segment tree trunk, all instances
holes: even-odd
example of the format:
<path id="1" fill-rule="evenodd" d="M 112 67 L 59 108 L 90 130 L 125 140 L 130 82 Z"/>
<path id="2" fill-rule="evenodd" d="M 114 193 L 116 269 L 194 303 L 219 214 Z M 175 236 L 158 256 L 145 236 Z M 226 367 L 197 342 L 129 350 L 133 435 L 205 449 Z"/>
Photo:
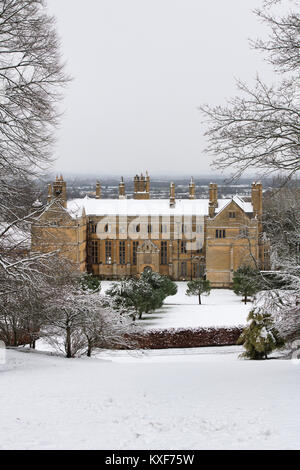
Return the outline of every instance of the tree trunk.
<path id="1" fill-rule="evenodd" d="M 71 358 L 72 357 L 71 350 L 71 332 L 70 327 L 67 327 L 66 330 L 66 356 L 67 358 Z"/>
<path id="2" fill-rule="evenodd" d="M 248 298 L 247 299 L 247 294 L 245 294 L 244 298 L 245 296 L 244 301 L 244 303 L 247 304 Z"/>
<path id="3" fill-rule="evenodd" d="M 91 357 L 92 349 L 92 342 L 91 340 L 87 338 L 87 346 L 88 344 L 87 351 L 87 357 Z"/>
<path id="4" fill-rule="evenodd" d="M 199 303 L 201 306 L 201 295 L 199 292 L 198 297 Z"/>
<path id="5" fill-rule="evenodd" d="M 16 347 L 18 346 L 17 332 L 14 328 L 13 337 L 13 346 Z"/>

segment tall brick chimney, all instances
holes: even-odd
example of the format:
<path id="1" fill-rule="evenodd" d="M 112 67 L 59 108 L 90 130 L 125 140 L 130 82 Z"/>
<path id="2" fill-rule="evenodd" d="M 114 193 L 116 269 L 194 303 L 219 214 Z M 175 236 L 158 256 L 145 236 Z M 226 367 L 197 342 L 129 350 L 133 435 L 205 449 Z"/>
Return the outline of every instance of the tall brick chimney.
<path id="1" fill-rule="evenodd" d="M 210 183 L 209 190 L 209 217 L 212 218 L 214 217 L 215 213 L 215 208 L 219 207 L 218 206 L 218 185 L 214 183 Z"/>
<path id="2" fill-rule="evenodd" d="M 189 199 L 195 199 L 195 184 L 192 176 L 189 184 Z"/>
<path id="3" fill-rule="evenodd" d="M 170 207 L 173 208 L 175 207 L 175 186 L 174 182 L 171 182 L 170 185 Z"/>
<path id="4" fill-rule="evenodd" d="M 99 181 L 97 181 L 96 186 L 96 199 L 100 199 L 101 197 L 101 185 Z"/>
<path id="5" fill-rule="evenodd" d="M 121 180 L 119 184 L 119 199 L 125 199 L 126 195 L 125 197 L 125 185 L 123 177 L 121 177 Z"/>
<path id="6" fill-rule="evenodd" d="M 66 183 L 63 179 L 63 175 L 60 175 L 60 177 L 56 176 L 56 180 L 52 183 L 52 193 L 48 185 L 48 202 L 51 196 L 51 200 L 56 199 L 60 201 L 63 207 L 67 207 Z"/>

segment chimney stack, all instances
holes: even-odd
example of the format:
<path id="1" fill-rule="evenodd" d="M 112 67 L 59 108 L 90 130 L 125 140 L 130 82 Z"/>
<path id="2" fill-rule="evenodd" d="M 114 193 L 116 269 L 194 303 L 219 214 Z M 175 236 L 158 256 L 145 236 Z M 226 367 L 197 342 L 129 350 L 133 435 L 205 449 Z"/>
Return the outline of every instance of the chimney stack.
<path id="1" fill-rule="evenodd" d="M 189 199 L 195 199 L 195 184 L 192 176 L 190 181 L 189 188 Z"/>
<path id="2" fill-rule="evenodd" d="M 48 184 L 48 202 L 54 198 L 54 199 L 58 199 L 64 208 L 68 207 L 67 206 L 67 198 L 66 187 L 66 183 L 63 179 L 62 175 L 60 175 L 60 177 L 56 176 L 56 180 L 52 183 L 52 189 L 50 184 L 49 186 Z"/>
<path id="3" fill-rule="evenodd" d="M 100 199 L 101 197 L 101 185 L 99 181 L 97 181 L 96 186 L 96 199 Z"/>
<path id="4" fill-rule="evenodd" d="M 214 217 L 215 213 L 215 208 L 219 207 L 218 206 L 218 185 L 214 183 L 210 183 L 209 190 L 209 217 L 212 218 Z"/>
<path id="5" fill-rule="evenodd" d="M 134 199 L 149 199 L 150 197 L 150 178 L 148 174 L 148 172 L 146 172 L 146 178 L 142 173 L 139 177 L 137 174 L 134 178 Z"/>
<path id="6" fill-rule="evenodd" d="M 170 207 L 173 208 L 175 207 L 175 186 L 174 182 L 171 182 L 170 185 Z"/>
<path id="7" fill-rule="evenodd" d="M 124 199 L 126 198 L 125 193 L 125 184 L 122 176 L 121 179 L 121 180 L 119 184 L 119 199 Z"/>
<path id="8" fill-rule="evenodd" d="M 148 174 L 148 171 L 146 171 L 146 188 L 145 188 L 147 193 L 150 193 L 150 178 Z"/>

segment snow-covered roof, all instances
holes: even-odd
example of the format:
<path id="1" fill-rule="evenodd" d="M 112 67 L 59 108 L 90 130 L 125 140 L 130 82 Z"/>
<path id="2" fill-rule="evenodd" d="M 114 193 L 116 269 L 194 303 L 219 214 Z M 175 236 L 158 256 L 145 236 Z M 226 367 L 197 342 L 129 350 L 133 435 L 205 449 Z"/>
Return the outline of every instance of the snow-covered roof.
<path id="1" fill-rule="evenodd" d="M 236 195 L 231 199 L 224 199 L 220 201 L 225 201 L 227 202 L 223 205 L 221 207 L 219 203 L 218 208 L 216 208 L 216 213 L 218 213 L 220 212 L 227 207 L 228 204 L 233 201 L 246 213 L 252 213 L 253 211 L 253 207 L 251 202 L 245 202 L 240 196 Z"/>
<path id="2" fill-rule="evenodd" d="M 177 199 L 174 207 L 170 207 L 169 199 L 150 199 L 146 200 L 132 199 L 96 199 L 86 197 L 82 199 L 75 199 L 67 201 L 67 210 L 72 217 L 80 217 L 84 208 L 87 216 L 116 215 L 141 216 L 165 216 L 194 215 L 205 216 L 209 214 L 209 199 Z M 236 195 L 233 199 L 245 212 L 253 212 L 252 204 L 245 202 Z M 232 199 L 219 199 L 216 212 L 219 212 L 230 203 Z"/>

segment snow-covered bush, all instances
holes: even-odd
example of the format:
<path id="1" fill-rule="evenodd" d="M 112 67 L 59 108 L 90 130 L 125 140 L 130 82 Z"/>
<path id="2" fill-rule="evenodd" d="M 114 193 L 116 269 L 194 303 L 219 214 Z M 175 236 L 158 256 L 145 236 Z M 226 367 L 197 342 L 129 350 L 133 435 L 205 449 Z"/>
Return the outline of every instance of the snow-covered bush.
<path id="1" fill-rule="evenodd" d="M 284 341 L 280 336 L 278 330 L 274 327 L 274 322 L 271 315 L 258 308 L 254 308 L 250 312 L 247 319 L 248 320 L 248 324 L 241 335 L 238 341 L 238 344 L 244 344 L 245 352 L 240 356 L 252 359 L 267 359 L 267 355 L 271 353 L 272 351 L 281 347 L 284 345 Z"/>
<path id="2" fill-rule="evenodd" d="M 275 325 L 280 334 L 286 342 L 292 341 L 300 337 L 300 285 L 298 289 L 272 289 L 263 291 L 258 294 L 255 303 L 257 307 L 262 309 L 271 313 Z"/>

